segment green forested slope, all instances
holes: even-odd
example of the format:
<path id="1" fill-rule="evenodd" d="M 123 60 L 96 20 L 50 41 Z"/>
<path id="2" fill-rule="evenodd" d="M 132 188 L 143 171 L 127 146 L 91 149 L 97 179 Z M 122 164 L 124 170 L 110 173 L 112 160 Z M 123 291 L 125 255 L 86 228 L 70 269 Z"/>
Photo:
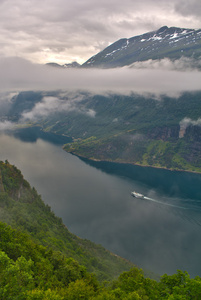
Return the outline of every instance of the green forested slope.
<path id="1" fill-rule="evenodd" d="M 101 246 L 80 238 L 70 233 L 63 223 L 61 218 L 55 216 L 48 205 L 45 205 L 41 198 L 37 193 L 35 189 L 30 187 L 29 183 L 24 179 L 21 173 L 16 167 L 11 165 L 7 162 L 0 162 L 1 179 L 1 183 L 4 189 L 0 194 L 0 221 L 5 222 L 13 227 L 29 234 L 35 241 L 56 251 L 60 251 L 68 257 L 72 257 L 87 268 L 88 271 L 95 273 L 100 280 L 105 280 L 113 278 L 120 274 L 122 271 L 129 270 L 133 264 L 113 254 L 106 250 Z"/>

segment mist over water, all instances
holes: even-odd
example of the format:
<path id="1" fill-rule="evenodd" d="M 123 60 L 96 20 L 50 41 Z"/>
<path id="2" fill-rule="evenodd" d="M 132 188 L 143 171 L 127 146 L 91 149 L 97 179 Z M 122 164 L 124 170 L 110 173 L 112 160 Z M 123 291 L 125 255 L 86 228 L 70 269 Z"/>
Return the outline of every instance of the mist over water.
<path id="1" fill-rule="evenodd" d="M 201 175 L 181 172 L 173 172 L 135 166 L 101 162 L 93 162 L 81 159 L 63 151 L 60 145 L 55 143 L 50 137 L 42 140 L 43 137 L 27 141 L 21 136 L 16 137 L 0 134 L 0 160 L 7 159 L 21 170 L 25 178 L 37 189 L 43 200 L 51 206 L 56 215 L 62 217 L 63 221 L 71 232 L 83 238 L 89 239 L 130 260 L 140 267 L 162 274 L 167 273 L 175 273 L 177 269 L 186 270 L 193 276 L 201 274 L 200 258 L 201 248 Z M 141 200 L 130 196 L 133 189 L 145 195 L 148 199 Z"/>

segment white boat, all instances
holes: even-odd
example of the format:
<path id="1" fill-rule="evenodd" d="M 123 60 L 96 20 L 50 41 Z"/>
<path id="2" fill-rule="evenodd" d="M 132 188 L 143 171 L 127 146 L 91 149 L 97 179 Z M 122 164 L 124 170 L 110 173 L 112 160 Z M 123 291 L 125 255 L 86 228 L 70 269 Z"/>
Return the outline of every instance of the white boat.
<path id="1" fill-rule="evenodd" d="M 136 198 L 143 199 L 144 199 L 145 196 L 142 194 L 138 193 L 134 191 L 130 193 L 132 194 L 131 195 Z"/>

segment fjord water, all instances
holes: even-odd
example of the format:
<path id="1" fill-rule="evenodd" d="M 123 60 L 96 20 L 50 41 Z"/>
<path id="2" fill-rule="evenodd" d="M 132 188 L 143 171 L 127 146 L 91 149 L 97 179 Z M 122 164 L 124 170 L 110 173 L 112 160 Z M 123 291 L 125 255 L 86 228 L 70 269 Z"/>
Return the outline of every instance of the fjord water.
<path id="1" fill-rule="evenodd" d="M 14 135 L 0 134 L 0 160 L 8 159 L 9 162 L 17 166 L 31 185 L 35 187 L 45 202 L 51 206 L 56 215 L 62 217 L 63 221 L 70 231 L 83 238 L 89 239 L 104 246 L 109 250 L 132 261 L 138 266 L 160 274 L 166 273 L 170 274 L 175 273 L 177 269 L 185 270 L 189 272 L 191 276 L 201 275 L 201 265 L 200 261 L 201 245 L 201 175 L 197 174 L 181 172 L 173 172 L 165 170 L 104 162 L 95 162 L 79 158 L 63 151 L 61 145 L 69 140 L 65 137 L 60 138 L 52 134 L 41 134 L 38 129 L 26 129 Z M 133 190 L 146 195 L 147 199 L 143 200 L 137 199 L 130 196 Z"/>

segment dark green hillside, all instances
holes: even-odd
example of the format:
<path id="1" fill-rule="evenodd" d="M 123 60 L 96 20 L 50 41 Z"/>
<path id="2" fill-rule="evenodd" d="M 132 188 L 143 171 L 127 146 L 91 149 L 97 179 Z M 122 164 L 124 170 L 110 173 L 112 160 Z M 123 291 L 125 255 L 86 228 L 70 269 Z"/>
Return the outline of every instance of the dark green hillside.
<path id="1" fill-rule="evenodd" d="M 29 91 L 30 92 L 22 92 L 20 93 L 12 99 L 12 102 L 10 110 L 8 116 L 10 118 L 12 118 L 12 120 L 17 121 L 20 119 L 22 110 L 23 111 L 28 111 L 32 109 L 35 105 L 37 103 L 41 101 L 42 97 L 42 93 Z"/>
<path id="2" fill-rule="evenodd" d="M 0 185 L 1 189 L 0 196 L 0 221 L 5 222 L 13 227 L 30 235 L 33 239 L 35 241 L 56 251 L 61 251 L 66 257 L 71 257 L 86 267 L 88 271 L 96 273 L 96 274 L 100 280 L 104 280 L 113 278 L 120 274 L 122 271 L 129 270 L 132 264 L 125 260 L 113 254 L 106 250 L 100 245 L 96 245 L 88 240 L 84 240 L 70 233 L 63 223 L 61 218 L 56 217 L 49 206 L 44 204 L 40 197 L 37 193 L 35 189 L 30 187 L 29 183 L 24 179 L 21 173 L 16 167 L 11 165 L 7 162 L 0 162 L 0 173 L 1 171 Z"/>
<path id="3" fill-rule="evenodd" d="M 146 98 L 136 95 L 130 97 L 114 95 L 110 97 L 96 96 L 92 100 L 88 100 L 87 105 L 92 108 L 97 112 L 94 120 L 90 120 L 91 123 L 89 127 L 82 118 L 75 124 L 71 117 L 69 119 L 71 132 L 80 139 L 75 139 L 73 143 L 65 145 L 64 150 L 92 159 L 105 160 L 118 162 L 129 163 L 159 167 L 177 170 L 184 170 L 201 172 L 201 127 L 198 121 L 201 113 L 201 93 L 185 93 L 177 99 L 173 98 L 163 97 L 158 101 L 153 98 Z M 189 123 L 185 125 L 185 118 L 191 119 Z M 77 128 L 80 123 L 81 125 L 80 129 Z M 70 134 L 67 127 L 66 131 Z"/>

